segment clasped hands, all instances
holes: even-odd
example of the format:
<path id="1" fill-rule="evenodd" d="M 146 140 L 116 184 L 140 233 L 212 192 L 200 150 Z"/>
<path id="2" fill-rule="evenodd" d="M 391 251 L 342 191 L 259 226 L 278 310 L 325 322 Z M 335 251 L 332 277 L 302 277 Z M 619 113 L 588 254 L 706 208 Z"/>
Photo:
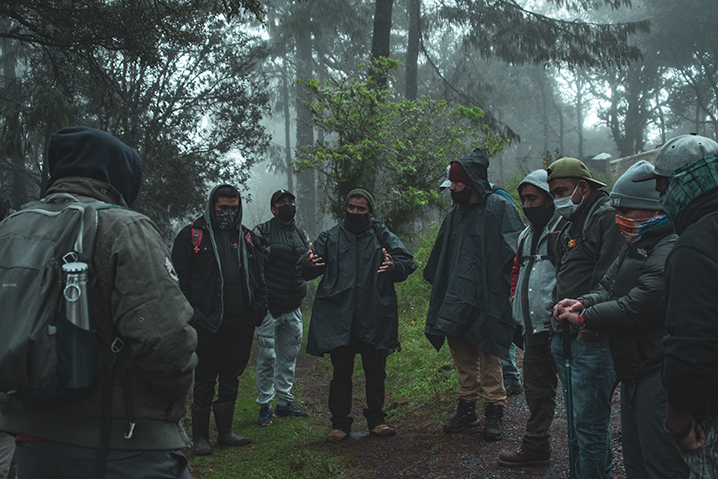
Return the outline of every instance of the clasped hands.
<path id="1" fill-rule="evenodd" d="M 583 303 L 577 300 L 568 298 L 560 301 L 553 307 L 553 318 L 556 322 L 560 322 L 566 320 L 574 326 L 580 326 L 579 316 L 585 308 Z"/>

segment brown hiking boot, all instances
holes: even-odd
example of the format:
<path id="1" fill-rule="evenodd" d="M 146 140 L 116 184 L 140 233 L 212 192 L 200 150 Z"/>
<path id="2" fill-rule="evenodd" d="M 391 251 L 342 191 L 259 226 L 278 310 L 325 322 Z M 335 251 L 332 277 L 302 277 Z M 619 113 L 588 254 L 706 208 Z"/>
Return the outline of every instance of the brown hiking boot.
<path id="1" fill-rule="evenodd" d="M 338 444 L 349 437 L 347 433 L 341 430 L 337 429 L 333 429 L 327 437 L 326 441 L 334 444 Z"/>
<path id="2" fill-rule="evenodd" d="M 396 430 L 393 428 L 385 424 L 381 424 L 370 430 L 370 434 L 375 435 L 381 437 L 390 437 L 396 435 Z"/>
<path id="3" fill-rule="evenodd" d="M 500 465 L 507 467 L 534 466 L 546 466 L 550 464 L 550 453 L 537 453 L 526 451 L 519 449 L 512 452 L 502 452 L 499 456 L 498 461 Z"/>

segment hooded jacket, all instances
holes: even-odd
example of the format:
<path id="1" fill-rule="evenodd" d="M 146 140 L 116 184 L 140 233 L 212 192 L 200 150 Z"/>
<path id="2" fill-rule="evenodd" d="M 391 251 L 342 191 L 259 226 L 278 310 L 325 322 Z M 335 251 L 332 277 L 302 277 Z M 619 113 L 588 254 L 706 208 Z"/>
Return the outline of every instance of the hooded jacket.
<path id="1" fill-rule="evenodd" d="M 155 450 L 182 448 L 187 445 L 187 438 L 180 421 L 184 417 L 187 392 L 192 382 L 192 373 L 197 364 L 195 330 L 188 325 L 193 311 L 180 290 L 164 241 L 154 223 L 145 216 L 129 209 L 126 204 L 134 200 L 140 187 L 141 163 L 138 153 L 107 133 L 85 127 L 62 129 L 51 138 L 48 156 L 52 176 L 47 194 L 67 193 L 86 203 L 102 201 L 119 207 L 98 210 L 98 223 L 91 263 L 98 277 L 89 294 L 90 317 L 97 331 L 99 365 L 104 363 L 117 332 L 125 343 L 120 356 L 128 371 L 133 419 L 137 424 L 130 440 L 123 438 L 125 415 L 123 397 L 117 375 L 112 376 L 110 449 Z M 100 442 L 100 424 L 103 380 L 98 380 L 83 398 L 53 407 L 32 410 L 16 399 L 0 407 L 0 429 L 73 445 L 96 448 Z"/>
<path id="2" fill-rule="evenodd" d="M 695 198 L 673 218 L 679 238 L 667 259 L 665 276 L 667 308 L 666 328 L 668 335 L 665 339 L 666 357 L 664 363 L 664 380 L 668 402 L 679 410 L 688 412 L 697 411 L 704 414 L 708 411 L 715 417 L 718 412 L 718 306 L 716 282 L 718 277 L 718 251 L 715 246 L 718 235 L 718 188 L 714 188 Z"/>
<path id="3" fill-rule="evenodd" d="M 454 205 L 443 222 L 424 271 L 424 278 L 433 285 L 426 323 L 425 332 L 435 348 L 440 349 L 445 336 L 459 336 L 476 347 L 501 358 L 508 358 L 508 350 L 516 330 L 516 324 L 512 317 L 510 298 L 510 274 L 518 236 L 524 228 L 514 205 L 502 195 L 493 194 L 487 178 L 488 157 L 478 149 L 468 156 L 457 160 L 468 174 L 480 196 L 479 201 L 469 206 Z"/>
<path id="4" fill-rule="evenodd" d="M 297 265 L 301 270 L 303 278 L 307 281 L 323 275 L 315 296 L 308 336 L 307 353 L 319 356 L 335 348 L 350 344 L 353 338 L 388 353 L 399 350 L 397 300 L 394 283 L 404 281 L 416 268 L 412 255 L 396 235 L 390 232 L 386 226 L 373 219 L 372 227 L 358 235 L 348 231 L 342 223 L 321 233 L 313 245 L 313 252 L 324 259 L 325 266 L 307 267 L 305 257 L 299 258 Z M 395 268 L 391 272 L 377 273 L 383 262 L 382 248 L 386 249 L 395 262 Z"/>
<path id="5" fill-rule="evenodd" d="M 215 333 L 219 330 L 225 315 L 225 295 L 241 294 L 246 308 L 241 314 L 243 320 L 249 325 L 256 326 L 260 324 L 267 311 L 267 294 L 264 276 L 264 255 L 263 251 L 248 228 L 241 224 L 242 216 L 242 206 L 240 197 L 239 211 L 233 227 L 238 233 L 237 252 L 241 275 L 241 291 L 228 291 L 225 287 L 226 278 L 221 269 L 222 264 L 215 239 L 214 221 L 214 207 L 216 191 L 221 187 L 231 185 L 218 185 L 211 191 L 203 215 L 181 230 L 176 238 L 172 252 L 172 258 L 179 280 L 181 289 L 194 309 L 191 325 L 201 327 Z"/>

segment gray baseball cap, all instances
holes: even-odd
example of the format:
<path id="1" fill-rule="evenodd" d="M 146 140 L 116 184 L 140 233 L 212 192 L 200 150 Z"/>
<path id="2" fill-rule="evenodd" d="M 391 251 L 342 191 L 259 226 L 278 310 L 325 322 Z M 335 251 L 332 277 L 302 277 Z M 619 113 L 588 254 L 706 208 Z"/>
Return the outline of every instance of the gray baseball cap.
<path id="1" fill-rule="evenodd" d="M 441 189 L 447 188 L 451 186 L 451 182 L 449 179 L 449 174 L 451 166 L 452 165 L 450 165 L 446 167 L 445 174 L 445 180 L 441 183 L 440 188 Z"/>
<path id="2" fill-rule="evenodd" d="M 659 177 L 671 177 L 676 170 L 695 161 L 699 160 L 705 157 L 718 154 L 718 143 L 708 138 L 694 134 L 686 134 L 671 139 L 660 148 L 656 155 L 654 163 L 655 170 L 652 174 L 646 171 L 643 175 L 635 177 L 632 181 L 636 182 L 645 181 Z"/>

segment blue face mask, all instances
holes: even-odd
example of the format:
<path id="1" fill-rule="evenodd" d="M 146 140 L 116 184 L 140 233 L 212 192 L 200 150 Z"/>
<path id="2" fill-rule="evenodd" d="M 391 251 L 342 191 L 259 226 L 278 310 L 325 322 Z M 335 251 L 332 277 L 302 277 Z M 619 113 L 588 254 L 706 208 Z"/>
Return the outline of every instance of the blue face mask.
<path id="1" fill-rule="evenodd" d="M 568 220 L 573 213 L 580 207 L 583 201 L 584 197 L 582 197 L 580 204 L 574 204 L 572 199 L 577 190 L 579 185 L 577 184 L 573 192 L 569 195 L 565 197 L 561 198 L 555 198 L 554 201 L 555 208 L 558 213 L 563 217 Z"/>

